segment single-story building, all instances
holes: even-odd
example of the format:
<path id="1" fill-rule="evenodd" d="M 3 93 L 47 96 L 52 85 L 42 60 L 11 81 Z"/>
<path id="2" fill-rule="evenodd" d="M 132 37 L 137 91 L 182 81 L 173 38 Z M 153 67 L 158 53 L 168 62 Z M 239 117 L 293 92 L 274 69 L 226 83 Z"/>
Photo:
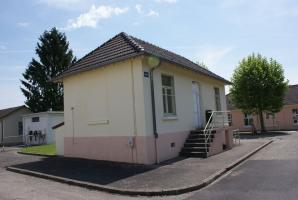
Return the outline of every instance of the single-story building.
<path id="1" fill-rule="evenodd" d="M 23 123 L 24 143 L 27 145 L 48 144 L 56 143 L 55 142 L 55 138 L 52 127 L 63 122 L 64 120 L 64 114 L 63 112 L 53 111 L 48 111 L 46 112 L 32 113 L 23 116 Z"/>
<path id="2" fill-rule="evenodd" d="M 264 112 L 264 120 L 265 126 L 267 130 L 298 130 L 298 85 L 289 85 L 288 89 L 284 98 L 284 105 L 281 111 L 277 113 L 270 113 Z M 258 131 L 260 129 L 260 125 L 259 116 L 245 113 L 244 114 L 241 110 L 234 106 L 227 94 L 226 99 L 227 97 L 226 103 L 227 101 L 227 108 L 230 112 L 229 116 L 231 129 L 237 129 L 241 131 L 252 131 L 252 122 Z"/>
<path id="3" fill-rule="evenodd" d="M 24 105 L 20 106 L 8 108 L 0 110 L 0 137 L 1 139 L 0 144 L 3 145 L 14 145 L 23 143 L 23 132 L 22 115 L 27 114 L 32 112 Z"/>
<path id="4" fill-rule="evenodd" d="M 133 163 L 148 164 L 157 163 L 178 156 L 180 152 L 184 155 L 203 157 L 218 153 L 231 146 L 231 134 L 223 122 L 221 126 L 213 127 L 212 132 L 202 131 L 206 125 L 212 111 L 219 111 L 223 117 L 226 110 L 225 93 L 225 86 L 230 82 L 210 71 L 181 56 L 152 44 L 128 35 L 122 32 L 109 40 L 79 60 L 63 73 L 52 81 L 63 82 L 64 88 L 64 107 L 65 121 L 63 126 L 55 127 L 57 154 L 65 156 Z"/>

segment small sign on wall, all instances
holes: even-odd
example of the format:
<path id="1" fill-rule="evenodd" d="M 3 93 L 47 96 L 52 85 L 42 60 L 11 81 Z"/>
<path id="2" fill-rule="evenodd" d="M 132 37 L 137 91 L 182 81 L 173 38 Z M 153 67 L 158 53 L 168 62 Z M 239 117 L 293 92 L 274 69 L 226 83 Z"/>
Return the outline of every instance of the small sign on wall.
<path id="1" fill-rule="evenodd" d="M 148 78 L 149 76 L 149 72 L 145 71 L 144 72 L 144 77 Z"/>

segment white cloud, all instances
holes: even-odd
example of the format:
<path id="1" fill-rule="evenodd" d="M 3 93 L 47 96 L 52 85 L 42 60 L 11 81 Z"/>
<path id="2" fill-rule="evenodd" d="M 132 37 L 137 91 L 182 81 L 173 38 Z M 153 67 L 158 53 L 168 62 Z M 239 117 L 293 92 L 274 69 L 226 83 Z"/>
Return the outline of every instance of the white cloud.
<path id="1" fill-rule="evenodd" d="M 18 22 L 17 25 L 21 27 L 28 27 L 30 24 L 27 22 Z"/>
<path id="2" fill-rule="evenodd" d="M 143 8 L 141 4 L 137 4 L 136 6 L 135 4 L 135 8 L 137 12 L 137 13 L 142 14 L 143 12 Z"/>
<path id="3" fill-rule="evenodd" d="M 176 0 L 155 0 L 156 2 L 161 3 L 175 3 L 178 1 Z"/>
<path id="4" fill-rule="evenodd" d="M 202 47 L 198 54 L 197 59 L 201 62 L 205 63 L 208 66 L 212 67 L 216 65 L 227 55 L 235 48 L 232 47 Z"/>
<path id="5" fill-rule="evenodd" d="M 89 11 L 80 15 L 76 19 L 72 19 L 68 20 L 68 22 L 65 28 L 62 29 L 66 30 L 70 30 L 79 28 L 84 27 L 89 27 L 93 28 L 97 27 L 98 22 L 102 20 L 110 18 L 113 16 L 122 14 L 126 13 L 129 9 L 128 7 L 121 8 L 117 7 L 106 6 L 102 5 L 97 7 L 94 5 L 92 5 Z"/>
<path id="6" fill-rule="evenodd" d="M 155 17 L 159 16 L 159 13 L 153 10 L 150 10 L 147 15 L 147 16 L 151 17 Z"/>

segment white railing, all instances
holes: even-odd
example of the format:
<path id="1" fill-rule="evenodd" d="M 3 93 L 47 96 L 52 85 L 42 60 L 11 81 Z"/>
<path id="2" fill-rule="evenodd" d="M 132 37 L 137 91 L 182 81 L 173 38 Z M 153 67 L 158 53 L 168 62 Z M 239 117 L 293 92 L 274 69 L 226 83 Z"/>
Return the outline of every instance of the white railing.
<path id="1" fill-rule="evenodd" d="M 208 142 L 211 136 L 213 130 L 215 130 L 219 128 L 223 128 L 229 126 L 229 119 L 228 117 L 229 111 L 212 111 L 207 123 L 204 129 L 205 140 L 206 154 L 208 154 Z"/>

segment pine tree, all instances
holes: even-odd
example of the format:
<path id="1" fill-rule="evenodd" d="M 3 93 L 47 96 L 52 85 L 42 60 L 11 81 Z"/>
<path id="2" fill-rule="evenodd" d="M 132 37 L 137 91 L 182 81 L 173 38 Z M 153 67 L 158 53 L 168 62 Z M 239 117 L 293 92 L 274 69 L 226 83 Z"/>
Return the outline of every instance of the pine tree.
<path id="1" fill-rule="evenodd" d="M 57 83 L 51 82 L 52 78 L 58 75 L 68 68 L 76 59 L 73 55 L 72 49 L 69 49 L 69 44 L 66 37 L 64 33 L 59 32 L 56 28 L 53 28 L 49 31 L 45 31 L 40 37 L 36 47 L 35 51 L 39 59 L 37 60 L 33 58 L 23 74 L 24 80 L 21 80 L 22 85 L 21 90 L 26 98 L 25 104 L 34 112 L 38 112 L 47 111 L 51 109 L 57 111 L 63 111 L 63 87 L 62 83 Z"/>

